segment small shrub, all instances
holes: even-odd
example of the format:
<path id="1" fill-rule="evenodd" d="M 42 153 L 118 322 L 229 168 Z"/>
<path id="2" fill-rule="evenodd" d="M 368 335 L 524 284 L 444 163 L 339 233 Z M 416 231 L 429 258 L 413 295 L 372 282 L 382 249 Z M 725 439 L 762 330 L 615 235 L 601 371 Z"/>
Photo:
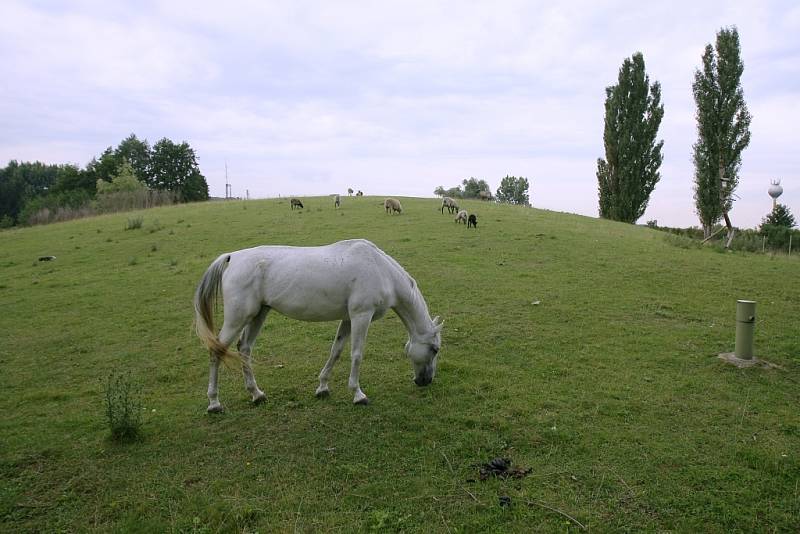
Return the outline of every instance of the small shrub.
<path id="1" fill-rule="evenodd" d="M 129 218 L 127 222 L 126 230 L 141 229 L 143 222 L 143 216 L 137 216 L 139 217 Z"/>
<path id="2" fill-rule="evenodd" d="M 129 375 L 117 375 L 111 374 L 108 379 L 105 391 L 105 398 L 106 418 L 111 434 L 111 438 L 115 441 L 126 442 L 135 441 L 141 437 L 142 415 L 142 408 L 139 396 L 140 392 L 139 386 L 132 382 Z"/>
<path id="3" fill-rule="evenodd" d="M 151 252 L 157 252 L 158 250 L 158 245 L 155 243 L 153 243 L 150 248 Z"/>
<path id="4" fill-rule="evenodd" d="M 157 218 L 153 223 L 149 230 L 150 233 L 154 233 L 162 229 L 163 228 L 160 224 L 159 220 Z"/>
<path id="5" fill-rule="evenodd" d="M 138 264 L 138 259 L 134 256 L 135 257 L 130 257 L 128 263 L 129 266 L 134 266 Z"/>

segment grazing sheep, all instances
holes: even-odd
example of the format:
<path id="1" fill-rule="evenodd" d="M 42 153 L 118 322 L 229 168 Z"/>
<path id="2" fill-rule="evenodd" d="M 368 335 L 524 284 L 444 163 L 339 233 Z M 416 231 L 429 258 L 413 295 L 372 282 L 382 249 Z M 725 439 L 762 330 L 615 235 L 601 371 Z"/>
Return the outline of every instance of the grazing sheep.
<path id="1" fill-rule="evenodd" d="M 299 208 L 304 208 L 303 204 L 299 199 L 295 198 L 291 198 L 290 201 L 290 206 L 293 211 L 296 205 Z"/>
<path id="2" fill-rule="evenodd" d="M 445 208 L 445 206 L 450 214 L 455 213 L 459 209 L 457 204 L 455 200 L 449 197 L 443 197 L 441 209 L 442 215 Z"/>
<path id="3" fill-rule="evenodd" d="M 337 193 L 334 197 L 334 205 L 335 209 L 339 208 L 340 206 L 340 195 L 338 194 Z"/>
<path id="4" fill-rule="evenodd" d="M 393 214 L 396 212 L 401 214 L 403 210 L 401 205 L 399 201 L 395 199 L 391 198 L 387 198 L 384 202 L 384 206 L 386 213 Z"/>
<path id="5" fill-rule="evenodd" d="M 459 211 L 454 220 L 457 223 L 464 222 L 462 223 L 467 224 L 468 216 L 468 214 L 466 210 L 463 210 Z"/>
<path id="6" fill-rule="evenodd" d="M 477 228 L 477 218 L 475 214 L 470 214 L 468 218 L 468 222 L 467 227 L 472 227 Z"/>

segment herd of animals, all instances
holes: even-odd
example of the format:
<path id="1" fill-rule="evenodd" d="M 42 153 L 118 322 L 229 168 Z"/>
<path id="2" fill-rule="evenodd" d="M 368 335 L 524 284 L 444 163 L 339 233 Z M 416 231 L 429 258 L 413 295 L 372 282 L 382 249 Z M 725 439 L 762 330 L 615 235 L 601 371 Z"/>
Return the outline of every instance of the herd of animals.
<path id="1" fill-rule="evenodd" d="M 465 210 L 460 210 L 456 200 L 450 197 L 443 197 L 441 207 L 441 213 L 443 214 L 446 207 L 450 214 L 456 213 L 454 220 L 456 224 L 461 223 L 466 224 L 468 228 L 477 228 L 477 217 L 474 213 L 470 214 Z M 384 208 L 387 214 L 402 214 L 403 210 L 401 203 L 397 199 L 391 198 L 387 198 L 384 202 Z M 305 208 L 302 202 L 299 198 L 291 197 L 290 204 L 291 209 L 300 208 Z M 334 209 L 340 208 L 340 197 L 337 193 L 334 197 Z M 364 196 L 359 190 L 357 196 Z"/>

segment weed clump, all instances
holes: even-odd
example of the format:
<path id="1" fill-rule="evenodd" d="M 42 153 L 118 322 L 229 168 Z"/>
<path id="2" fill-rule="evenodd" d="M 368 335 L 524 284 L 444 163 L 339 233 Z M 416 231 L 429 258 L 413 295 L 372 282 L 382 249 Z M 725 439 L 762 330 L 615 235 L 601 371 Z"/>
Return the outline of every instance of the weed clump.
<path id="1" fill-rule="evenodd" d="M 117 375 L 111 374 L 108 379 L 105 390 L 105 410 L 106 418 L 111 434 L 111 439 L 120 442 L 130 442 L 138 440 L 141 436 L 142 418 L 142 411 L 139 386 L 130 380 L 130 375 Z"/>
<path id="2" fill-rule="evenodd" d="M 127 222 L 126 230 L 132 230 L 141 228 L 143 223 L 143 216 L 137 216 L 139 217 L 129 218 Z"/>

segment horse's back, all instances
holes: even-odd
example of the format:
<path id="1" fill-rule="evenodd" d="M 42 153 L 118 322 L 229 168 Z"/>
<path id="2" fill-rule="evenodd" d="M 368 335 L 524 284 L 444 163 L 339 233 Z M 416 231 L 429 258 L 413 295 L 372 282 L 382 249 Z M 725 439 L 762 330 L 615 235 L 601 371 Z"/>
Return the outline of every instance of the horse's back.
<path id="1" fill-rule="evenodd" d="M 244 288 L 258 296 L 261 303 L 287 316 L 303 320 L 326 321 L 346 318 L 354 307 L 390 307 L 393 303 L 394 272 L 399 265 L 368 240 L 354 239 L 317 247 L 261 246 L 230 253 L 231 260 L 223 282 L 223 293 L 237 292 Z"/>

